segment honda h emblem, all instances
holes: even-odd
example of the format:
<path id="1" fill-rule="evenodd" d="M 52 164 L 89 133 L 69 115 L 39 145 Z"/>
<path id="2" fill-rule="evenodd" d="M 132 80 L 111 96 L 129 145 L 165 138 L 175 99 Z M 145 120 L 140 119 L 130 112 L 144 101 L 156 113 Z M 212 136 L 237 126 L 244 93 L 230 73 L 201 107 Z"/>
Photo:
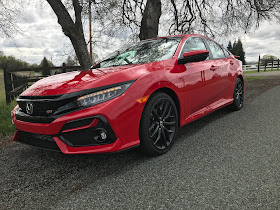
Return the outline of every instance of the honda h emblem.
<path id="1" fill-rule="evenodd" d="M 26 110 L 27 114 L 31 114 L 29 115 L 33 114 L 33 104 L 31 103 L 26 103 Z"/>

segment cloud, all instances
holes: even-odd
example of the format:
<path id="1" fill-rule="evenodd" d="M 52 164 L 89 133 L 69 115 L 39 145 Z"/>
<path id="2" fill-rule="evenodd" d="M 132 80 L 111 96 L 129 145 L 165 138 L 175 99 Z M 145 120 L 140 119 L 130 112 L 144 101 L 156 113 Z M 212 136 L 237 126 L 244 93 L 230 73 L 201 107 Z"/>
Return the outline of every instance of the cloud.
<path id="1" fill-rule="evenodd" d="M 36 22 L 36 13 L 32 13 L 34 12 L 30 9 L 29 9 L 25 10 L 25 11 L 22 16 L 20 20 L 19 18 L 19 23 L 22 24 L 31 24 L 35 22 Z"/>
<path id="2" fill-rule="evenodd" d="M 6 55 L 12 55 L 27 62 L 32 63 L 40 63 L 45 55 L 48 59 L 52 59 L 56 65 L 60 65 L 66 58 L 68 54 L 73 53 L 73 49 L 69 40 L 63 33 L 61 29 L 61 26 L 57 23 L 57 19 L 49 5 L 41 1 L 40 6 L 29 5 L 29 7 L 25 8 L 21 16 L 22 17 L 18 23 L 19 27 L 23 30 L 21 34 L 14 35 L 13 40 L 11 40 L 4 38 L 0 38 L 1 50 L 3 50 Z"/>
<path id="3" fill-rule="evenodd" d="M 259 55 L 263 56 L 265 54 L 270 54 L 280 58 L 280 29 L 279 24 L 275 23 L 264 22 L 260 27 L 258 30 L 242 37 L 242 40 L 244 48 L 246 55 L 246 60 L 249 61 L 257 61 Z"/>

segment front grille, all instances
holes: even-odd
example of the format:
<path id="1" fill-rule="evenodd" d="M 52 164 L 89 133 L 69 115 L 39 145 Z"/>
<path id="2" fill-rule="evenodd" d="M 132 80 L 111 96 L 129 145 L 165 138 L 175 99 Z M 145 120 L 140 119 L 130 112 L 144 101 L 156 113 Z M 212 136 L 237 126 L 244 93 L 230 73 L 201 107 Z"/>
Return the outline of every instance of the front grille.
<path id="1" fill-rule="evenodd" d="M 53 138 L 53 136 L 48 135 L 38 134 L 21 131 L 18 132 L 19 138 L 19 142 L 37 147 L 46 149 L 56 151 L 60 151 L 60 150 Z"/>
<path id="2" fill-rule="evenodd" d="M 27 114 L 26 109 L 26 104 L 28 103 L 32 103 L 33 105 L 33 113 L 30 115 L 35 116 L 48 116 L 54 113 L 59 108 L 69 103 L 69 100 L 51 100 L 29 99 L 25 99 L 23 100 L 19 100 L 17 101 L 20 108 L 23 113 Z"/>
<path id="3" fill-rule="evenodd" d="M 51 96 L 20 96 L 17 100 L 18 106 L 19 104 L 19 108 L 16 112 L 16 116 L 17 120 L 24 121 L 24 122 L 41 123 L 50 123 L 59 117 L 63 115 L 79 109 L 79 108 L 74 102 L 77 96 L 73 96 L 69 97 L 69 95 L 65 94 L 66 95 L 56 96 L 57 97 Z M 32 113 L 27 113 L 27 106 L 26 108 L 27 103 L 31 104 L 33 108 L 32 109 Z"/>

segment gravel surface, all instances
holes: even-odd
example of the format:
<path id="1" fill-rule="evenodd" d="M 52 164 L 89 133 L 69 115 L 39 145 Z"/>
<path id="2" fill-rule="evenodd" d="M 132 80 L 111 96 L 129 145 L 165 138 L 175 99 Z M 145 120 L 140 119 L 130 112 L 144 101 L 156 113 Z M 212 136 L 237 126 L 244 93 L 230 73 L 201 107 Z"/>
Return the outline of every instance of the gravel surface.
<path id="1" fill-rule="evenodd" d="M 273 88 L 271 84 L 278 85 L 279 79 L 273 82 L 257 81 L 246 82 L 246 103 L 243 109 L 237 112 L 232 112 L 225 108 L 181 128 L 177 139 L 171 151 L 159 157 L 148 157 L 136 151 L 107 155 L 67 155 L 43 150 L 16 143 L 4 145 L 0 148 L 0 209 L 279 209 L 280 203 L 280 118 L 279 106 L 280 102 L 280 86 Z"/>

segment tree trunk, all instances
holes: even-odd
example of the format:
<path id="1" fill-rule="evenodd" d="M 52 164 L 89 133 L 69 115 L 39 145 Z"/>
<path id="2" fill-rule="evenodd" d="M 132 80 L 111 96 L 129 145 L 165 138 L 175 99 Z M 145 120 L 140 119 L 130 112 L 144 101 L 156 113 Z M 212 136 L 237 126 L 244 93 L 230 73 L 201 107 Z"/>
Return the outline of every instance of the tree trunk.
<path id="1" fill-rule="evenodd" d="M 80 64 L 82 67 L 82 69 L 88 69 L 91 65 L 90 57 L 89 54 L 85 40 L 84 35 L 81 17 L 81 13 L 82 9 L 78 1 L 79 0 L 72 0 L 74 8 L 75 14 L 75 23 L 72 19 L 67 10 L 61 1 L 62 0 L 47 0 L 47 1 L 50 5 L 55 13 L 58 19 L 58 22 L 61 26 L 64 33 L 70 40 L 74 48 L 75 52 Z"/>
<path id="2" fill-rule="evenodd" d="M 148 39 L 152 38 L 156 38 L 158 35 L 159 24 L 159 20 L 161 15 L 161 0 L 147 0 L 146 6 L 144 12 L 141 23 L 140 33 L 139 36 L 140 40 Z"/>

